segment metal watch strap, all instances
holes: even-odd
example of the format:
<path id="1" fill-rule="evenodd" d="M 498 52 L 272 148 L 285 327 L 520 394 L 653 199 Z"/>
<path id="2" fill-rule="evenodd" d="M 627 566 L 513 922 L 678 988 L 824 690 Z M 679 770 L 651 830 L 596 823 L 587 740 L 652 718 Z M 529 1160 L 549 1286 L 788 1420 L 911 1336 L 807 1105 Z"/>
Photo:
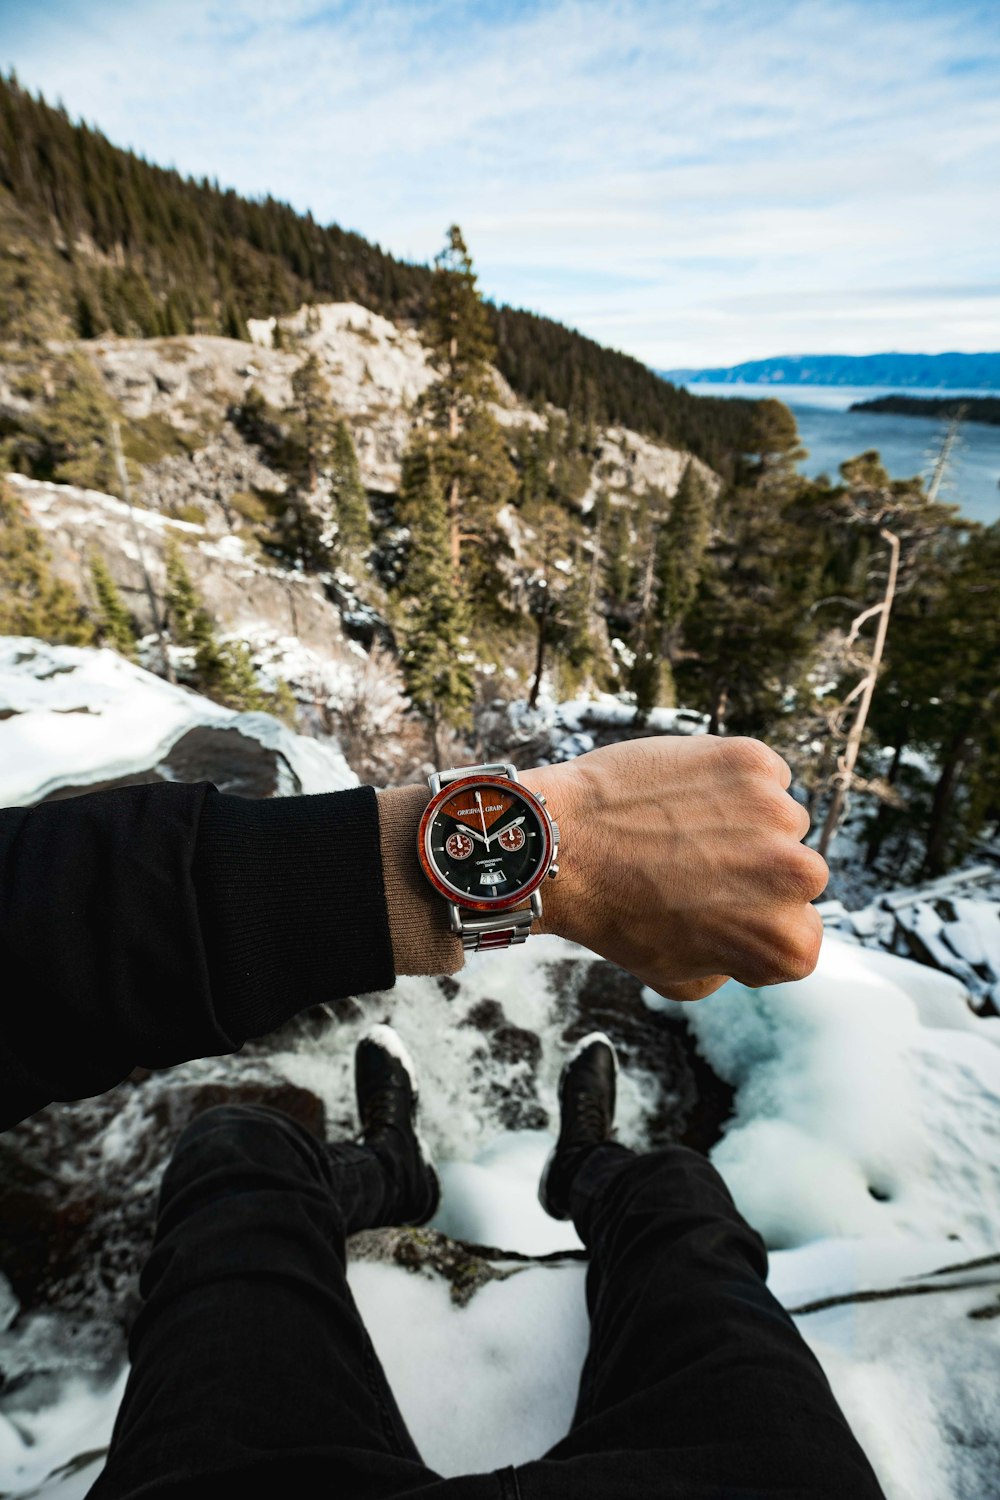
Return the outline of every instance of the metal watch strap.
<path id="1" fill-rule="evenodd" d="M 465 951 L 495 951 L 524 943 L 530 932 L 533 921 L 542 915 L 541 901 L 536 891 L 525 906 L 491 915 L 478 915 L 449 902 L 449 920 L 452 931 L 460 937 Z M 429 779 L 430 791 L 435 794 L 452 781 L 475 775 L 502 775 L 516 783 L 520 780 L 516 767 L 510 763 L 486 763 L 435 772 Z"/>
<path id="2" fill-rule="evenodd" d="M 461 938 L 464 951 L 493 951 L 524 943 L 530 932 L 536 913 L 532 905 L 489 916 L 479 916 L 472 913 L 465 914 L 459 907 L 452 905 L 449 910 L 452 928 Z"/>

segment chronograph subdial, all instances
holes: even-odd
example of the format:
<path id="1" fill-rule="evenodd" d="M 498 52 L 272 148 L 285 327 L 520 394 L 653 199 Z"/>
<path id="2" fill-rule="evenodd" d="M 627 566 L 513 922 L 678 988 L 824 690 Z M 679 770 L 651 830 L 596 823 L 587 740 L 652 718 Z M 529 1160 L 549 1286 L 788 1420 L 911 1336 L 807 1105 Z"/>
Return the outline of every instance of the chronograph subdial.
<path id="1" fill-rule="evenodd" d="M 475 847 L 473 840 L 468 834 L 460 831 L 455 831 L 446 839 L 445 848 L 449 856 L 454 859 L 464 861 L 472 855 Z"/>
<path id="2" fill-rule="evenodd" d="M 525 834 L 521 826 L 517 824 L 505 828 L 496 835 L 497 842 L 505 850 L 509 852 L 515 852 L 521 849 L 525 843 Z"/>

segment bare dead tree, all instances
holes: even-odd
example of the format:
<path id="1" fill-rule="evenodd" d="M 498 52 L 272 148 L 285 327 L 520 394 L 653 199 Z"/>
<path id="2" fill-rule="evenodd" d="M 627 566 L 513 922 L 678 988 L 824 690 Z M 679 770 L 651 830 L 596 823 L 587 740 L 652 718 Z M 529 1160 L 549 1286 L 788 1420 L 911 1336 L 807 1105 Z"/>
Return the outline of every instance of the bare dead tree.
<path id="1" fill-rule="evenodd" d="M 842 753 L 837 757 L 837 770 L 833 783 L 833 794 L 818 844 L 818 851 L 824 857 L 840 822 L 851 786 L 863 735 L 884 651 L 889 619 L 896 591 L 900 546 L 899 538 L 892 532 L 882 527 L 879 534 L 889 547 L 889 562 L 886 586 L 882 600 L 859 614 L 852 623 L 845 645 L 849 648 L 857 638 L 862 627 L 870 618 L 879 618 L 875 640 L 866 673 L 840 705 L 836 718 L 842 727 L 845 713 L 856 700 L 858 704 Z"/>

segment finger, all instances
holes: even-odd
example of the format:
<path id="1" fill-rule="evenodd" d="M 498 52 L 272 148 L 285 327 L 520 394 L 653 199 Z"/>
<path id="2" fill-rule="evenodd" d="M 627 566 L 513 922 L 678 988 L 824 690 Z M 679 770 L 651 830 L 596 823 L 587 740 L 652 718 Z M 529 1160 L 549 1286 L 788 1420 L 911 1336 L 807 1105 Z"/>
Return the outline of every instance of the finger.
<path id="1" fill-rule="evenodd" d="M 806 808 L 792 798 L 788 798 L 792 802 L 796 810 L 797 820 L 795 836 L 798 841 L 802 841 L 808 833 L 811 826 L 811 818 Z"/>
<path id="2" fill-rule="evenodd" d="M 685 1003 L 698 1001 L 718 991 L 728 980 L 728 976 L 717 975 L 691 981 L 670 983 L 663 987 L 653 986 L 665 998 Z"/>

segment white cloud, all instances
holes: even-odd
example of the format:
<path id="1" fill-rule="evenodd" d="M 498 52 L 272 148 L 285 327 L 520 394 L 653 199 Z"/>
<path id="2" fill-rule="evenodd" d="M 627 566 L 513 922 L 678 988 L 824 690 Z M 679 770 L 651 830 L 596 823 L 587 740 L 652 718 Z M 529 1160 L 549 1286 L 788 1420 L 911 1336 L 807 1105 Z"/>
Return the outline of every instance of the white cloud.
<path id="1" fill-rule="evenodd" d="M 489 293 L 547 311 L 656 364 L 719 363 L 781 350 L 1000 347 L 1000 297 L 989 291 L 963 302 L 926 289 L 992 282 L 1000 225 L 995 163 L 1000 159 L 1000 21 L 994 6 L 894 0 L 705 0 L 696 7 L 667 0 L 557 0 L 528 7 L 419 0 L 326 6 L 246 0 L 227 6 L 176 0 L 126 7 L 117 0 L 91 0 L 83 10 L 20 20 L 14 57 L 22 77 L 151 157 L 256 193 L 268 191 L 367 234 L 401 254 L 428 257 L 453 218 L 465 227 Z"/>

